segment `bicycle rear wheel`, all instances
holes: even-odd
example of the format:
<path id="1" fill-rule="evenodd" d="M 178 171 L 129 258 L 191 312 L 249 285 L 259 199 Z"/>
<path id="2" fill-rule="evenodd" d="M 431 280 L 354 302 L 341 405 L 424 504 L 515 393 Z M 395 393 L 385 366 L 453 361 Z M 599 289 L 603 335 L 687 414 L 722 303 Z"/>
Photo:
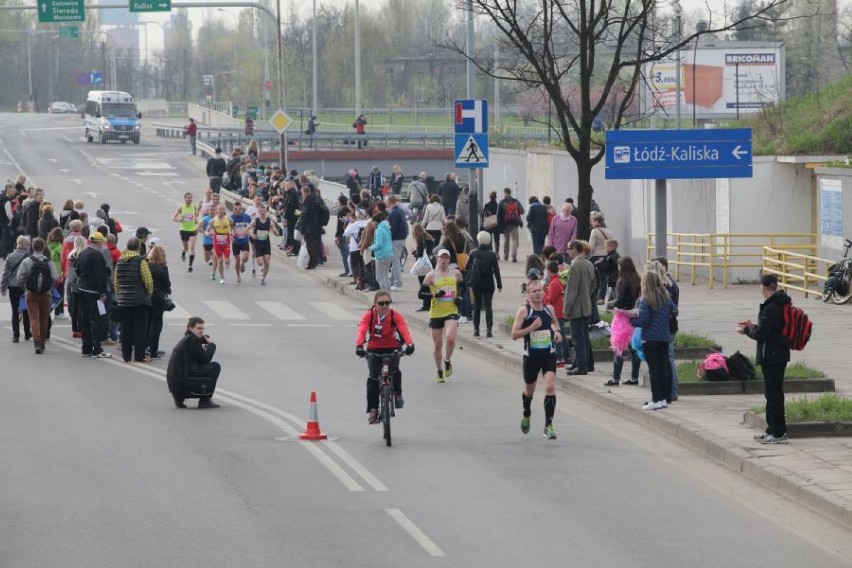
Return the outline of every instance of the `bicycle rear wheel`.
<path id="1" fill-rule="evenodd" d="M 381 411 L 384 436 L 387 446 L 392 446 L 391 431 L 392 405 L 392 396 L 390 384 L 384 384 L 382 387 L 381 403 Z"/>
<path id="2" fill-rule="evenodd" d="M 843 278 L 845 283 L 847 292 L 842 295 L 835 289 L 832 294 L 830 300 L 835 304 L 839 305 L 844 304 L 849 301 L 852 297 L 852 277 L 848 274 L 844 274 Z"/>

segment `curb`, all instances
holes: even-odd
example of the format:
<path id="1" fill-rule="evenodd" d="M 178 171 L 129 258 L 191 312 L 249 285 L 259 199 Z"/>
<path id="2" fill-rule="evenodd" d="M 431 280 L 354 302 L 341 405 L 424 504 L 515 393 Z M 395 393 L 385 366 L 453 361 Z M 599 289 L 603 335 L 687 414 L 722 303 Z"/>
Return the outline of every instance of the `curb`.
<path id="1" fill-rule="evenodd" d="M 726 444 L 705 433 L 705 428 L 665 413 L 644 411 L 582 385 L 557 376 L 556 387 L 594 404 L 598 407 L 634 421 L 676 440 L 743 475 L 748 479 L 760 483 L 794 502 L 807 507 L 848 529 L 852 529 L 852 508 L 847 501 L 840 499 L 787 470 L 759 463 L 749 451 L 737 445 Z M 457 335 L 457 348 L 487 358 L 491 363 L 519 372 L 523 364 L 517 354 L 509 354 L 505 350 L 463 335 Z M 371 304 L 371 295 L 358 292 L 338 279 L 311 271 L 312 277 L 343 295 L 360 301 L 367 305 Z M 425 319 L 410 313 L 406 318 L 424 325 L 428 323 Z"/>

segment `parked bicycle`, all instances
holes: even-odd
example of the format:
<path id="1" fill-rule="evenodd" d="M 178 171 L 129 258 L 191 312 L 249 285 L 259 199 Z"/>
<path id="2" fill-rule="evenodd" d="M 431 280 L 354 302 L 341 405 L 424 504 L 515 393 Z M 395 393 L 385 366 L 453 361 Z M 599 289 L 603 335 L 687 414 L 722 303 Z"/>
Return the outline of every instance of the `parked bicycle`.
<path id="1" fill-rule="evenodd" d="M 849 252 L 852 247 L 852 240 L 845 239 L 845 249 L 843 258 L 829 268 L 829 277 L 825 283 L 823 293 L 823 301 L 827 303 L 829 302 L 840 305 L 845 303 L 852 299 L 852 258 L 849 257 Z"/>
<path id="2" fill-rule="evenodd" d="M 379 377 L 380 385 L 379 414 L 379 420 L 383 426 L 383 436 L 388 447 L 392 445 L 391 421 L 395 414 L 395 399 L 393 391 L 393 384 L 389 370 L 392 363 L 394 367 L 398 368 L 399 359 L 405 353 L 402 349 L 387 353 L 381 353 L 367 352 L 366 356 L 369 358 L 381 359 L 382 363 L 381 373 Z"/>

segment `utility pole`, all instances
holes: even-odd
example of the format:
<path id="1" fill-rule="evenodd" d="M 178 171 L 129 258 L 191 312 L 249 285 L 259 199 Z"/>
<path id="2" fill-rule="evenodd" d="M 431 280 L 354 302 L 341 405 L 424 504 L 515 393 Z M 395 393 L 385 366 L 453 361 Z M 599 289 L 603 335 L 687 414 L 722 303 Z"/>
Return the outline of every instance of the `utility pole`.
<path id="1" fill-rule="evenodd" d="M 466 43 L 465 49 L 466 59 L 466 95 L 469 100 L 476 97 L 475 70 L 472 60 L 475 55 L 475 36 L 474 21 L 473 0 L 467 0 Z M 475 235 L 478 231 L 479 213 L 479 205 L 483 200 L 481 181 L 481 173 L 479 168 L 471 168 L 468 170 L 469 202 L 470 211 L 468 219 L 470 232 Z"/>
<path id="2" fill-rule="evenodd" d="M 317 4 L 316 0 L 313 0 L 312 36 L 312 117 L 318 115 L 318 71 L 317 48 Z"/>
<path id="3" fill-rule="evenodd" d="M 362 111 L 361 106 L 361 57 L 360 34 L 360 21 L 359 0 L 355 0 L 355 10 L 354 14 L 355 20 L 354 25 L 355 41 L 354 45 L 355 53 L 355 115 L 359 117 Z"/>
<path id="4" fill-rule="evenodd" d="M 277 12 L 276 16 L 277 28 L 277 62 L 279 107 L 283 112 L 285 108 L 285 98 L 283 72 L 283 46 L 282 29 L 281 6 L 281 0 L 277 0 Z M 280 136 L 279 142 L 280 146 L 279 151 L 279 165 L 283 173 L 287 171 L 287 139 L 286 130 L 283 130 Z"/>

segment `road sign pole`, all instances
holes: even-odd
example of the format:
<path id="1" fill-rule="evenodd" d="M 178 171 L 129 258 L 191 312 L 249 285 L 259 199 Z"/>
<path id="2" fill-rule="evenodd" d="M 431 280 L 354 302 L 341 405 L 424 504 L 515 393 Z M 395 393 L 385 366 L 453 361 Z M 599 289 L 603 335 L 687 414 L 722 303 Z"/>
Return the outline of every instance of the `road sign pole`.
<path id="1" fill-rule="evenodd" d="M 667 194 L 666 196 L 667 183 L 667 179 L 655 179 L 655 257 L 667 257 Z"/>

